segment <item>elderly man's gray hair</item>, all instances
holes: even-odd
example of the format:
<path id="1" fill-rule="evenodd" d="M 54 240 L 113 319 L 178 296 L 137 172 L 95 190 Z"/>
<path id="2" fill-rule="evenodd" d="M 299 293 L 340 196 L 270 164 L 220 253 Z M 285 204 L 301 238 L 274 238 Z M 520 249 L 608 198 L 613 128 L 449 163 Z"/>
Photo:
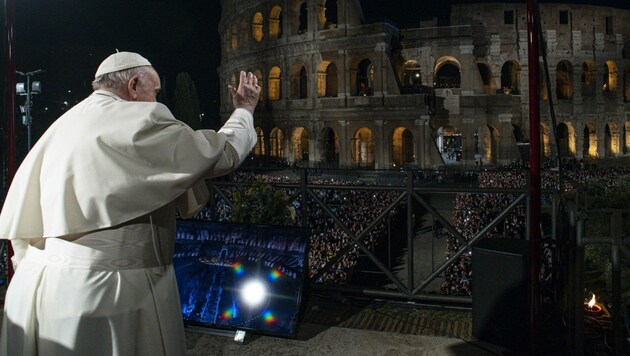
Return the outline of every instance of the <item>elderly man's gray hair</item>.
<path id="1" fill-rule="evenodd" d="M 97 77 L 92 83 L 93 90 L 108 89 L 118 91 L 122 90 L 127 84 L 130 79 L 135 75 L 137 75 L 141 81 L 150 73 L 150 66 L 141 66 L 115 72 L 107 73 Z"/>

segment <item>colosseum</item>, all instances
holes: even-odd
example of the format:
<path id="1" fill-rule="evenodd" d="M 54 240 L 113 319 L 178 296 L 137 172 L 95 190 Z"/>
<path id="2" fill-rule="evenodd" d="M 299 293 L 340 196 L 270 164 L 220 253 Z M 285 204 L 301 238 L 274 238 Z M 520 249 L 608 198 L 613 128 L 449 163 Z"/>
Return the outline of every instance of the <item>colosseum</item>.
<path id="1" fill-rule="evenodd" d="M 253 153 L 311 166 L 378 169 L 396 169 L 402 167 L 434 168 L 440 166 L 502 165 L 527 156 L 529 97 L 526 3 L 500 3 L 494 2 L 451 5 L 449 26 L 438 26 L 437 20 L 419 21 L 416 28 L 399 29 L 391 21 L 367 22 L 359 0 L 223 0 L 220 27 L 222 61 L 218 70 L 223 86 L 236 83 L 240 70 L 252 71 L 260 80 L 263 89 L 255 117 L 259 140 Z M 541 141 L 544 156 L 586 159 L 630 155 L 630 11 L 606 6 L 540 3 L 542 33 L 540 70 Z M 226 118 L 231 108 L 231 98 L 224 93 L 221 98 L 222 117 Z"/>

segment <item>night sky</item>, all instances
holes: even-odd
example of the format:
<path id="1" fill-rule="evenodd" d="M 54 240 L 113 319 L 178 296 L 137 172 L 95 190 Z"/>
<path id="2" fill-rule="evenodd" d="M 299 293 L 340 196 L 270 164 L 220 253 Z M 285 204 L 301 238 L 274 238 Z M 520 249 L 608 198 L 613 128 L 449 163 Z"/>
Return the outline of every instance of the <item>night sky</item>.
<path id="1" fill-rule="evenodd" d="M 73 103 L 81 100 L 91 92 L 90 84 L 95 70 L 101 61 L 116 50 L 137 52 L 149 59 L 166 81 L 163 85 L 169 96 L 173 94 L 177 72 L 189 72 L 197 87 L 202 110 L 206 112 L 216 111 L 218 99 L 219 83 L 216 70 L 220 62 L 220 50 L 217 26 L 220 16 L 220 0 L 110 0 L 106 1 L 84 0 L 14 0 L 16 4 L 15 27 L 16 69 L 23 72 L 41 69 L 47 70 L 34 79 L 42 82 L 43 92 L 34 98 L 34 117 L 45 106 L 55 107 L 66 101 Z M 402 28 L 416 27 L 419 20 L 436 16 L 442 21 L 448 18 L 448 7 L 451 2 L 469 2 L 473 0 L 447 0 L 439 1 L 417 0 L 361 0 L 365 17 L 369 23 L 387 18 Z M 595 0 L 590 3 L 613 5 L 630 9 L 630 0 Z M 50 118 L 36 125 L 43 130 L 56 116 L 49 111 Z M 18 103 L 22 103 L 24 98 L 18 97 Z M 526 2 L 508 0 L 503 2 Z"/>

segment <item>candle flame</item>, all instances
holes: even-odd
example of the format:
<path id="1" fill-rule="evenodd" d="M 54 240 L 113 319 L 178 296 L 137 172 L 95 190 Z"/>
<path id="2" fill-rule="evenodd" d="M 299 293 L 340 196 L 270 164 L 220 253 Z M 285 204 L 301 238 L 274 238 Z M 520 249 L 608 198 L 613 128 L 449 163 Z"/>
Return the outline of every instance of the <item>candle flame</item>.
<path id="1" fill-rule="evenodd" d="M 596 297 L 594 293 L 593 296 L 589 302 L 588 303 L 588 308 L 591 309 L 592 309 L 596 302 Z"/>

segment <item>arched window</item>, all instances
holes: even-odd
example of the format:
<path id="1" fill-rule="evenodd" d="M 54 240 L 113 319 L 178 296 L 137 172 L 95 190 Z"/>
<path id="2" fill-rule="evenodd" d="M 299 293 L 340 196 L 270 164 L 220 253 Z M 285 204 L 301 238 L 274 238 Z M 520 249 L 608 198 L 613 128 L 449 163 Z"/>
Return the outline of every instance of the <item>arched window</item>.
<path id="1" fill-rule="evenodd" d="M 597 140 L 596 128 L 595 124 L 589 122 L 584 126 L 583 137 L 583 156 L 588 157 L 597 157 L 598 153 L 597 150 L 598 138 Z"/>
<path id="2" fill-rule="evenodd" d="M 374 67 L 369 59 L 364 59 L 359 63 L 357 68 L 356 89 L 356 95 L 361 96 L 372 96 L 373 94 L 374 71 Z"/>
<path id="3" fill-rule="evenodd" d="M 264 156 L 265 154 L 265 144 L 264 146 L 265 138 L 264 133 L 261 127 L 256 127 L 256 131 L 258 140 L 257 141 L 255 146 L 253 150 L 253 154 L 257 156 Z"/>
<path id="4" fill-rule="evenodd" d="M 501 86 L 503 90 L 504 94 L 520 94 L 519 90 L 520 84 L 519 75 L 520 77 L 520 69 L 518 63 L 514 61 L 507 61 L 503 66 L 501 72 Z"/>
<path id="5" fill-rule="evenodd" d="M 298 34 L 302 34 L 308 31 L 308 11 L 307 2 L 303 2 L 300 6 L 299 10 L 298 29 L 297 27 Z"/>
<path id="6" fill-rule="evenodd" d="M 285 152 L 284 135 L 282 130 L 278 128 L 273 128 L 270 134 L 270 151 L 272 157 L 283 158 L 285 157 Z"/>
<path id="7" fill-rule="evenodd" d="M 281 71 L 279 67 L 275 66 L 271 68 L 269 73 L 268 88 L 268 97 L 270 101 L 280 100 L 282 95 L 281 90 Z"/>
<path id="8" fill-rule="evenodd" d="M 572 64 L 568 61 L 564 60 L 558 63 L 556 71 L 556 93 L 557 99 L 562 100 L 568 100 L 572 98 L 573 92 L 573 71 Z"/>
<path id="9" fill-rule="evenodd" d="M 252 36 L 255 41 L 260 42 L 263 38 L 263 15 L 261 12 L 257 12 L 254 16 L 252 20 Z"/>
<path id="10" fill-rule="evenodd" d="M 231 27 L 230 33 L 231 45 L 232 50 L 236 50 L 238 46 L 238 28 L 236 24 L 235 24 L 231 26 Z"/>
<path id="11" fill-rule="evenodd" d="M 460 63 L 453 57 L 441 57 L 436 63 L 434 71 L 434 88 L 459 88 L 461 84 Z"/>
<path id="12" fill-rule="evenodd" d="M 604 67 L 603 80 L 604 84 L 603 85 L 603 91 L 612 93 L 616 92 L 617 88 L 617 66 L 615 62 L 610 60 L 605 63 Z"/>
<path id="13" fill-rule="evenodd" d="M 462 158 L 463 152 L 462 136 L 460 131 L 456 128 L 452 126 L 444 126 L 437 129 L 436 143 L 441 154 L 445 164 L 459 164 Z"/>
<path id="14" fill-rule="evenodd" d="M 295 162 L 302 161 L 306 162 L 309 161 L 309 137 L 308 132 L 304 127 L 299 127 L 294 129 L 291 140 L 293 151 L 293 157 Z"/>
<path id="15" fill-rule="evenodd" d="M 373 168 L 375 161 L 375 140 L 372 131 L 368 128 L 364 127 L 356 130 L 352 140 L 352 160 L 360 167 Z"/>
<path id="16" fill-rule="evenodd" d="M 411 133 L 408 129 L 403 127 L 399 127 L 394 130 L 392 137 L 392 161 L 395 167 L 401 167 L 408 163 L 412 163 L 415 161 L 414 148 L 414 144 L 413 137 Z"/>
<path id="17" fill-rule="evenodd" d="M 276 39 L 282 37 L 282 8 L 277 5 L 271 8 L 269 19 L 269 35 L 270 39 Z"/>

